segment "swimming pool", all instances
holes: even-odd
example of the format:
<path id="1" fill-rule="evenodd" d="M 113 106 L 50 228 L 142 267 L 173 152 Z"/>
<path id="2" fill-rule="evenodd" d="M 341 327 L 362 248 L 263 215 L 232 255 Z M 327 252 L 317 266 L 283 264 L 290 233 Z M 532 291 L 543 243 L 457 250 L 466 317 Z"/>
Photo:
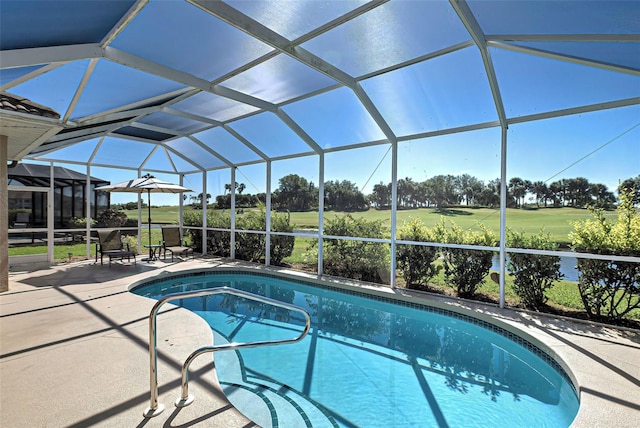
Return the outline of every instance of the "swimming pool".
<path id="1" fill-rule="evenodd" d="M 133 293 L 153 298 L 183 291 L 228 286 L 296 305 L 306 309 L 312 315 L 312 328 L 304 340 L 296 344 L 215 353 L 217 376 L 231 403 L 262 427 L 443 427 L 522 426 L 568 427 L 576 416 L 579 405 L 576 393 L 566 374 L 555 361 L 533 345 L 501 328 L 464 315 L 420 304 L 394 301 L 388 297 L 367 295 L 356 291 L 340 292 L 332 286 L 325 287 L 295 279 L 285 280 L 275 275 L 224 271 L 184 274 L 135 287 Z M 293 338 L 303 329 L 302 315 L 229 295 L 216 295 L 173 302 L 201 315 L 211 326 L 215 343 Z"/>

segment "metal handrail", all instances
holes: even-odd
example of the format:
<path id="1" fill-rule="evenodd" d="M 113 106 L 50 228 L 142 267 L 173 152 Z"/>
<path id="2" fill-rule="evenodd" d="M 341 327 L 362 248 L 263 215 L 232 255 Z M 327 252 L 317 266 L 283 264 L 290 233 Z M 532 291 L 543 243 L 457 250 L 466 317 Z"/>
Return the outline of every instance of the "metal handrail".
<path id="1" fill-rule="evenodd" d="M 170 301 L 180 299 L 227 293 L 290 310 L 302 313 L 305 318 L 305 326 L 301 334 L 297 338 L 240 343 L 231 343 L 200 348 L 195 351 L 185 360 L 182 370 L 182 379 L 181 396 L 175 403 L 176 407 L 185 407 L 193 402 L 193 397 L 188 395 L 188 369 L 192 361 L 201 354 L 223 350 L 229 350 L 294 343 L 303 339 L 310 329 L 311 322 L 309 313 L 302 308 L 276 300 L 228 287 L 220 287 L 170 294 L 157 301 L 149 314 L 149 342 L 150 364 L 150 406 L 144 411 L 143 415 L 148 418 L 156 416 L 164 410 L 164 405 L 158 403 L 157 354 L 156 316 L 161 306 Z"/>

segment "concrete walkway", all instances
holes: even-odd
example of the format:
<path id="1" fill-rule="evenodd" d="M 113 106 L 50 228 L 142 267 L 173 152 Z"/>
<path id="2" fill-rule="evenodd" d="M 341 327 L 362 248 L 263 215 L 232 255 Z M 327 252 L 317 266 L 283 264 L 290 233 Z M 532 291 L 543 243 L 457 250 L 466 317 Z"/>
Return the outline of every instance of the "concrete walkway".
<path id="1" fill-rule="evenodd" d="M 233 409 L 220 391 L 211 359 L 204 356 L 196 359 L 190 370 L 190 391 L 197 399 L 187 408 L 177 409 L 172 405 L 180 393 L 180 368 L 187 356 L 198 347 L 212 344 L 212 336 L 209 328 L 201 318 L 186 310 L 168 305 L 158 317 L 158 374 L 160 389 L 159 401 L 167 407 L 163 413 L 150 420 L 141 415 L 149 403 L 148 315 L 155 301 L 128 293 L 128 286 L 141 279 L 161 274 L 196 268 L 232 266 L 237 264 L 211 259 L 167 263 L 160 261 L 130 265 L 115 263 L 111 266 L 80 262 L 37 270 L 10 272 L 10 291 L 0 294 L 0 427 L 183 427 L 200 426 L 232 428 L 257 426 Z M 475 316 L 493 320 L 523 335 L 562 360 L 579 387 L 581 406 L 573 427 L 637 427 L 640 420 L 640 332 L 574 322 L 437 297 L 428 297 L 432 304 L 460 311 L 472 310 Z M 405 291 L 385 290 L 402 298 L 416 298 Z"/>

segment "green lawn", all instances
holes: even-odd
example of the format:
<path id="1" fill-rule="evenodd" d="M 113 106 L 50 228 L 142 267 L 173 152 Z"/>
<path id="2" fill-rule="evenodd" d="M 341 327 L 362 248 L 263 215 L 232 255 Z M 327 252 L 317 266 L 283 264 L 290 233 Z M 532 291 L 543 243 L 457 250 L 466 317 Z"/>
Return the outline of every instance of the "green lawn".
<path id="1" fill-rule="evenodd" d="M 162 206 L 160 207 L 152 207 L 151 213 L 152 224 L 178 224 L 179 220 L 179 206 Z M 128 218 L 137 220 L 138 216 L 138 210 L 124 210 Z M 147 223 L 148 215 L 147 209 L 145 207 L 142 214 L 142 221 L 145 225 Z M 193 211 L 193 209 L 189 206 L 184 206 L 184 212 Z"/>
<path id="2" fill-rule="evenodd" d="M 538 233 L 543 225 L 546 232 L 550 233 L 552 238 L 562 244 L 567 244 L 569 240 L 568 235 L 573 229 L 571 222 L 591 218 L 591 213 L 587 209 L 565 208 L 541 208 L 539 209 L 507 209 L 507 227 L 518 231 L 523 230 L 528 233 Z M 420 218 L 426 225 L 434 225 L 444 216 L 446 220 L 451 220 L 464 229 L 478 229 L 478 224 L 483 224 L 497 233 L 499 232 L 500 214 L 498 209 L 478 208 L 458 208 L 441 211 L 433 208 L 418 209 L 397 211 L 398 225 L 411 218 Z M 318 212 L 291 212 L 291 222 L 297 229 L 318 229 Z M 177 224 L 179 217 L 178 207 L 152 207 L 152 223 Z M 390 226 L 391 214 L 390 210 L 377 210 L 371 209 L 365 212 L 350 213 L 355 217 L 364 217 L 370 220 L 380 220 Z M 324 213 L 325 221 L 345 213 L 329 211 Z M 128 210 L 127 214 L 129 218 L 137 219 L 137 210 Z M 604 215 L 615 219 L 616 211 L 609 211 Z M 184 212 L 195 211 L 189 206 L 185 206 Z M 146 222 L 146 211 L 143 216 L 143 222 Z"/>
<path id="3" fill-rule="evenodd" d="M 569 240 L 568 235 L 573 229 L 571 222 L 591 218 L 591 214 L 587 209 L 564 208 L 542 208 L 535 210 L 507 209 L 507 227 L 518 231 L 523 230 L 528 233 L 538 233 L 543 225 L 546 232 L 551 234 L 552 239 L 562 244 L 567 244 Z M 438 223 L 444 215 L 446 220 L 452 220 L 459 226 L 465 229 L 479 230 L 478 224 L 483 224 L 497 233 L 499 232 L 500 218 L 499 210 L 484 208 L 458 208 L 442 211 L 429 208 L 408 210 L 397 211 L 398 225 L 411 218 L 419 218 L 427 225 L 431 226 Z M 291 222 L 299 228 L 317 228 L 318 222 L 318 212 L 293 212 L 291 216 Z M 366 212 L 351 214 L 355 217 L 364 217 L 370 220 L 381 220 L 390 226 L 391 214 L 389 210 L 381 211 L 371 209 Z M 325 221 L 338 215 L 342 215 L 345 213 L 325 212 Z M 605 213 L 606 217 L 615 217 L 616 213 L 613 211 Z"/>
<path id="4" fill-rule="evenodd" d="M 86 244 L 83 240 L 82 242 L 68 242 L 56 243 L 54 246 L 54 258 L 57 260 L 65 260 L 69 258 L 69 254 L 73 257 L 84 257 L 86 254 Z M 46 254 L 47 250 L 46 244 L 36 241 L 35 245 L 15 246 L 9 246 L 9 256 L 33 255 L 38 254 Z M 135 250 L 137 247 L 137 235 L 127 231 L 122 232 L 124 241 L 129 243 L 131 249 Z M 144 226 L 141 234 L 142 242 L 142 253 L 147 254 L 143 245 L 148 244 L 149 235 L 147 230 Z M 152 243 L 156 244 L 162 240 L 162 235 L 161 230 L 152 230 L 151 237 Z M 95 243 L 91 243 L 90 250 L 91 257 L 95 257 Z"/>

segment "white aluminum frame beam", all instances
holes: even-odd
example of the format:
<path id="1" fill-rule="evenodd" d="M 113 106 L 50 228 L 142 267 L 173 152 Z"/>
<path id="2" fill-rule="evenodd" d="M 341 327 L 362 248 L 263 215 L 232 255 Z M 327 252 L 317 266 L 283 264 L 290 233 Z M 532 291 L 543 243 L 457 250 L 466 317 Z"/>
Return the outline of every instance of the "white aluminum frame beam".
<path id="1" fill-rule="evenodd" d="M 266 234 L 265 239 L 265 265 L 268 266 L 271 264 L 270 252 L 271 248 L 271 190 L 272 163 L 269 159 L 266 163 L 266 180 L 265 199 L 266 197 L 265 206 L 265 230 Z"/>
<path id="2" fill-rule="evenodd" d="M 488 34 L 484 38 L 489 42 L 610 42 L 614 43 L 621 42 L 640 42 L 640 34 L 502 34 L 496 35 Z"/>
<path id="3" fill-rule="evenodd" d="M 319 176 L 318 193 L 319 197 L 318 204 L 318 223 L 317 246 L 318 250 L 317 269 L 319 280 L 323 275 L 323 255 L 324 247 L 323 243 L 324 229 L 324 194 L 325 172 L 325 153 L 319 153 Z"/>
<path id="4" fill-rule="evenodd" d="M 0 91 L 5 91 L 13 87 L 21 84 L 35 78 L 39 76 L 55 69 L 65 64 L 66 63 L 52 63 L 41 67 L 22 76 L 15 79 L 1 86 L 0 87 Z"/>
<path id="5" fill-rule="evenodd" d="M 267 155 L 254 145 L 245 138 L 231 127 L 226 124 L 221 127 L 229 133 L 239 141 L 245 145 L 253 151 L 265 161 L 269 159 Z"/>
<path id="6" fill-rule="evenodd" d="M 169 107 L 164 107 L 160 109 L 161 112 L 172 115 L 181 117 L 183 118 L 201 122 L 211 125 L 218 126 L 222 126 L 224 122 L 222 122 L 202 116 L 189 113 L 182 111 Z M 201 132 L 200 130 L 196 132 Z"/>
<path id="7" fill-rule="evenodd" d="M 505 304 L 505 288 L 506 266 L 506 216 L 507 194 L 507 142 L 507 128 L 502 126 L 501 139 L 501 148 L 500 191 L 500 229 L 499 233 L 500 237 L 499 245 L 500 249 L 499 254 L 500 271 L 499 276 L 499 307 L 503 308 Z"/>
<path id="8" fill-rule="evenodd" d="M 214 156 L 227 165 L 227 167 L 233 167 L 233 163 L 228 160 L 228 159 L 221 155 L 216 151 L 212 149 L 204 143 L 195 137 L 191 136 L 186 137 L 188 138 L 192 141 L 197 145 Z"/>
<path id="9" fill-rule="evenodd" d="M 506 115 L 495 72 L 484 34 L 476 19 L 465 0 L 448 0 L 477 46 L 480 52 L 491 90 L 499 120 L 502 126 L 507 126 Z"/>
<path id="10" fill-rule="evenodd" d="M 202 171 L 202 197 L 201 201 L 202 207 L 202 222 L 201 237 L 202 255 L 207 255 L 207 247 L 208 237 L 207 228 L 208 226 L 207 221 L 208 217 L 207 212 L 207 200 L 206 196 L 208 191 L 207 186 L 207 171 Z M 181 233 L 182 235 L 183 221 L 183 208 L 182 199 L 181 197 L 180 214 L 180 223 Z M 180 185 L 184 185 L 182 183 L 184 175 L 181 175 Z"/>
<path id="11" fill-rule="evenodd" d="M 391 235 L 390 260 L 391 264 L 390 269 L 390 285 L 394 290 L 396 287 L 396 273 L 397 259 L 396 255 L 397 251 L 396 237 L 397 227 L 397 196 L 398 156 L 398 142 L 396 141 L 391 143 L 392 156 L 391 185 L 392 183 L 391 194 L 391 226 L 390 237 Z"/>
<path id="12" fill-rule="evenodd" d="M 43 65 L 54 63 L 64 63 L 72 61 L 100 58 L 104 57 L 104 52 L 100 45 L 95 43 L 82 44 L 59 46 L 19 49 L 0 51 L 0 63 L 2 69 Z"/>
<path id="13" fill-rule="evenodd" d="M 235 222 L 236 218 L 235 205 L 235 193 L 236 171 L 237 167 L 231 167 L 230 170 L 230 193 L 231 197 L 230 204 L 230 257 L 232 260 L 235 259 L 235 240 L 236 226 Z"/>
<path id="14" fill-rule="evenodd" d="M 145 166 L 147 163 L 153 156 L 153 155 L 162 147 L 158 145 L 154 145 L 148 154 L 145 158 L 140 164 L 138 168 L 141 169 L 145 169 Z M 164 148 L 164 149 L 166 153 L 166 148 Z"/>
<path id="15" fill-rule="evenodd" d="M 575 64 L 588 66 L 592 68 L 597 68 L 610 71 L 638 76 L 640 76 L 640 70 L 635 68 L 594 60 L 578 56 L 574 56 L 566 54 L 554 52 L 542 49 L 535 48 L 499 42 L 488 42 L 488 46 L 500 49 L 532 55 Z"/>
<path id="16" fill-rule="evenodd" d="M 88 67 L 86 68 L 80 83 L 77 88 L 71 101 L 68 107 L 66 112 L 61 120 L 63 123 L 68 121 L 76 106 L 93 73 L 98 62 L 98 59 L 95 58 L 90 60 Z"/>
<path id="17" fill-rule="evenodd" d="M 385 135 L 391 141 L 395 141 L 395 136 L 391 129 L 366 93 L 359 85 L 356 79 L 334 66 L 330 64 L 265 26 L 249 17 L 223 2 L 204 0 L 189 0 L 189 2 L 214 16 L 248 34 L 253 37 L 317 71 L 322 73 L 349 88 L 353 90 L 355 94 Z"/>
<path id="18" fill-rule="evenodd" d="M 105 112 L 77 119 L 64 124 L 67 128 L 82 127 L 95 124 L 96 126 L 106 122 L 115 121 L 129 118 L 132 120 L 135 118 L 152 114 L 156 112 L 162 111 L 162 107 L 158 106 L 150 107 L 126 110 L 122 110 L 118 109 L 117 111 Z"/>
<path id="19" fill-rule="evenodd" d="M 105 47 L 109 45 L 133 20 L 149 2 L 149 0 L 137 0 L 135 4 L 127 11 L 102 40 L 100 43 L 100 46 Z"/>

